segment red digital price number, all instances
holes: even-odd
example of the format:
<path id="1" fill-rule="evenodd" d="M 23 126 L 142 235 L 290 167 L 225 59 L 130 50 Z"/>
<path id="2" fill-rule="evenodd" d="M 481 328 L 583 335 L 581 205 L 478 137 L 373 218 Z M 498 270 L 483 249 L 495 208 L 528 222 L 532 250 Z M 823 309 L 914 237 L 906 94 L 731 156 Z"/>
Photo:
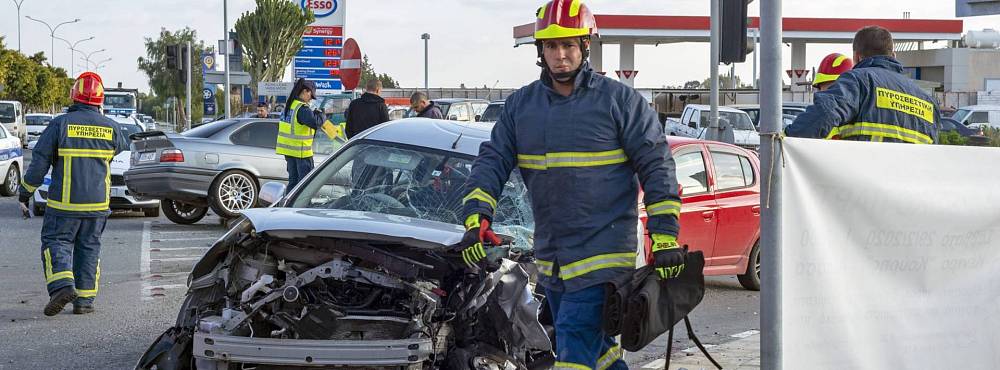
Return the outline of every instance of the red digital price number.
<path id="1" fill-rule="evenodd" d="M 307 0 L 307 8 L 313 10 L 326 10 L 333 9 L 333 1 L 327 0 Z"/>
<path id="2" fill-rule="evenodd" d="M 339 61 L 337 60 L 327 60 L 323 62 L 325 68 L 338 68 L 339 66 Z"/>
<path id="3" fill-rule="evenodd" d="M 329 39 L 324 39 L 323 43 L 324 43 L 325 46 L 332 46 L 336 45 L 335 39 L 327 38 Z"/>
<path id="4" fill-rule="evenodd" d="M 339 76 L 340 69 L 335 69 L 334 70 L 330 70 L 329 73 L 330 76 Z"/>
<path id="5" fill-rule="evenodd" d="M 327 49 L 323 51 L 324 55 L 324 56 L 331 57 L 339 57 L 341 53 L 340 50 L 336 49 Z"/>

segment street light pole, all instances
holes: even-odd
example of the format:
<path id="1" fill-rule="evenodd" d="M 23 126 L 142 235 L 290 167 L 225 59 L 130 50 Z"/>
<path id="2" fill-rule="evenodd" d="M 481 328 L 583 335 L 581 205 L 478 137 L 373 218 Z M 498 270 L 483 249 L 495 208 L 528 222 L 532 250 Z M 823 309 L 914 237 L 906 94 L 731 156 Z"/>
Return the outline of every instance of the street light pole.
<path id="1" fill-rule="evenodd" d="M 428 46 L 430 37 L 430 33 L 423 33 L 420 38 L 424 40 L 425 62 L 424 84 L 426 95 L 427 93 L 429 98 L 429 84 L 428 80 L 429 72 L 428 74 L 429 67 Z"/>
<path id="2" fill-rule="evenodd" d="M 224 31 L 225 55 L 226 64 L 225 69 L 225 116 L 228 120 L 231 116 L 231 92 L 230 57 L 232 54 L 230 44 L 228 25 L 228 0 L 223 0 L 224 10 Z"/>
<path id="3" fill-rule="evenodd" d="M 112 61 L 112 58 L 107 58 L 103 60 L 98 62 L 94 62 L 91 67 L 95 70 L 104 67 L 106 62 Z"/>
<path id="4" fill-rule="evenodd" d="M 12 0 L 14 3 L 17 9 L 17 16 L 18 38 L 18 51 L 20 54 L 21 50 L 21 18 L 20 20 L 21 15 L 20 14 L 21 6 L 25 0 Z"/>
<path id="5" fill-rule="evenodd" d="M 106 51 L 106 49 L 99 49 L 101 50 L 94 51 L 90 53 L 85 53 L 86 55 L 87 56 L 82 59 L 86 62 L 85 67 L 89 67 L 92 65 L 90 61 L 91 56 L 94 54 Z"/>
<path id="6" fill-rule="evenodd" d="M 67 40 L 56 36 L 56 38 L 66 43 L 71 51 L 71 59 L 70 63 L 71 69 L 71 73 L 70 77 L 74 79 L 76 75 L 75 72 L 75 63 L 74 63 L 76 47 L 79 43 L 86 41 L 92 40 L 96 37 L 92 36 L 91 37 L 84 39 L 79 40 L 74 43 L 69 43 L 71 42 Z"/>
<path id="7" fill-rule="evenodd" d="M 51 44 L 50 63 L 51 66 L 55 66 L 54 59 L 54 41 L 56 37 L 55 32 L 60 26 L 79 22 L 80 20 L 79 18 L 69 21 L 63 22 L 58 24 L 54 27 L 50 26 L 48 23 L 38 19 L 29 16 L 25 16 L 27 19 L 35 21 L 41 23 L 50 29 Z"/>
<path id="8" fill-rule="evenodd" d="M 760 5 L 761 71 L 760 90 L 761 166 L 764 170 L 761 177 L 768 180 L 762 182 L 762 200 L 767 200 L 762 210 L 760 248 L 765 251 L 761 258 L 761 334 L 761 364 L 764 369 L 781 370 L 782 347 L 782 326 L 781 319 L 782 311 L 781 276 L 782 262 L 781 209 L 782 205 L 781 166 L 782 151 L 780 137 L 782 117 L 781 106 L 783 88 L 781 75 L 782 59 L 782 0 L 762 0 Z"/>

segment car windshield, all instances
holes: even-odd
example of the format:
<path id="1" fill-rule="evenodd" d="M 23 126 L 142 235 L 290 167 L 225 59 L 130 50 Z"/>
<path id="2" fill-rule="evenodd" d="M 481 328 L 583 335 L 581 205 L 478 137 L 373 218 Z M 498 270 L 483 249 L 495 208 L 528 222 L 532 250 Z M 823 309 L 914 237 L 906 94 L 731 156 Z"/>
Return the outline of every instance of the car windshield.
<path id="1" fill-rule="evenodd" d="M 130 95 L 107 95 L 106 93 L 103 105 L 106 107 L 121 108 L 135 108 L 135 103 L 134 98 Z"/>
<path id="2" fill-rule="evenodd" d="M 363 211 L 410 217 L 458 225 L 462 224 L 462 202 L 465 184 L 472 167 L 473 157 L 462 154 L 367 140 L 362 140 L 341 151 L 321 168 L 288 203 L 290 207 Z M 497 232 L 514 237 L 516 246 L 531 245 L 534 224 L 526 189 L 519 175 L 516 171 L 506 186 L 497 204 L 494 220 Z"/>
<path id="3" fill-rule="evenodd" d="M 952 116 L 951 118 L 960 123 L 964 122 L 966 118 L 971 112 L 970 110 L 962 109 L 958 109 Z"/>
<path id="4" fill-rule="evenodd" d="M 753 124 L 746 113 L 741 111 L 737 112 L 719 111 L 719 123 L 723 125 L 729 124 L 734 130 L 755 130 Z M 701 121 L 706 123 L 709 122 L 709 111 L 701 111 Z"/>
<path id="5" fill-rule="evenodd" d="M 238 122 L 234 120 L 219 120 L 221 121 L 216 121 L 205 124 L 181 133 L 181 135 L 188 137 L 201 138 L 208 138 Z"/>
<path id="6" fill-rule="evenodd" d="M 435 100 L 434 105 L 437 106 L 441 111 L 443 116 L 446 117 L 448 116 L 448 112 L 451 105 L 451 103 L 447 103 L 436 101 Z"/>
<path id="7" fill-rule="evenodd" d="M 504 104 L 490 104 L 482 114 L 480 121 L 485 122 L 494 122 L 498 121 L 504 107 Z"/>
<path id="8" fill-rule="evenodd" d="M 119 123 L 119 127 L 122 132 L 123 136 L 127 138 L 131 135 L 137 133 L 142 132 L 142 128 L 135 124 L 127 124 Z"/>
<path id="9" fill-rule="evenodd" d="M 27 125 L 32 126 L 46 126 L 51 121 L 52 117 L 46 116 L 26 116 Z"/>
<path id="10" fill-rule="evenodd" d="M 15 122 L 15 112 L 14 105 L 10 103 L 0 103 L 0 123 L 11 123 Z"/>

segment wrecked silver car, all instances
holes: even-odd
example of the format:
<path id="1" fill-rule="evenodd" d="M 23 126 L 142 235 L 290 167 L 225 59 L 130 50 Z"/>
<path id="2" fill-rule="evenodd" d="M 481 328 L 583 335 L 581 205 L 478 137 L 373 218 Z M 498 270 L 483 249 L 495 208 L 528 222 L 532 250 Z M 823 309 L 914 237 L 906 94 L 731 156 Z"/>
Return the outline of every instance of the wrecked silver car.
<path id="1" fill-rule="evenodd" d="M 553 365 L 549 333 L 538 320 L 543 298 L 532 293 L 531 274 L 533 220 L 523 184 L 515 172 L 498 204 L 494 228 L 514 241 L 512 245 L 490 248 L 491 257 L 501 264 L 497 272 L 469 272 L 452 246 L 460 241 L 464 232 L 460 218 L 463 187 L 480 143 L 488 139 L 490 126 L 414 118 L 385 124 L 359 135 L 282 198 L 283 184 L 265 184 L 261 200 L 277 202 L 272 208 L 250 210 L 194 265 L 175 326 L 163 333 L 139 360 L 136 369 L 293 369 L 297 368 L 376 369 L 540 369 Z"/>

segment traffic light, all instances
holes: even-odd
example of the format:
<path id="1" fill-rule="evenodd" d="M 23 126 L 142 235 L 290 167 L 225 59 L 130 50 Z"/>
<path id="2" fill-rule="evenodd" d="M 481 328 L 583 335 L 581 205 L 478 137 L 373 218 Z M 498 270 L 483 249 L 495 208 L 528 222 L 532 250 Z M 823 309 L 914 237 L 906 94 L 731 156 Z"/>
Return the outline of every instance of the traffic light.
<path id="1" fill-rule="evenodd" d="M 188 62 L 189 61 L 188 50 L 184 45 L 177 45 L 179 60 L 178 67 L 180 77 L 180 81 L 185 83 L 187 82 L 188 70 L 191 67 Z"/>
<path id="2" fill-rule="evenodd" d="M 178 49 L 178 45 L 167 45 L 165 50 L 166 54 L 166 59 L 167 69 L 171 70 L 178 69 L 180 63 L 178 59 L 180 55 Z"/>
<path id="3" fill-rule="evenodd" d="M 747 7 L 752 0 L 721 0 L 720 45 L 720 61 L 725 64 L 738 63 L 743 63 L 746 59 L 746 55 L 754 49 L 747 46 L 749 44 L 747 35 L 748 21 Z"/>

